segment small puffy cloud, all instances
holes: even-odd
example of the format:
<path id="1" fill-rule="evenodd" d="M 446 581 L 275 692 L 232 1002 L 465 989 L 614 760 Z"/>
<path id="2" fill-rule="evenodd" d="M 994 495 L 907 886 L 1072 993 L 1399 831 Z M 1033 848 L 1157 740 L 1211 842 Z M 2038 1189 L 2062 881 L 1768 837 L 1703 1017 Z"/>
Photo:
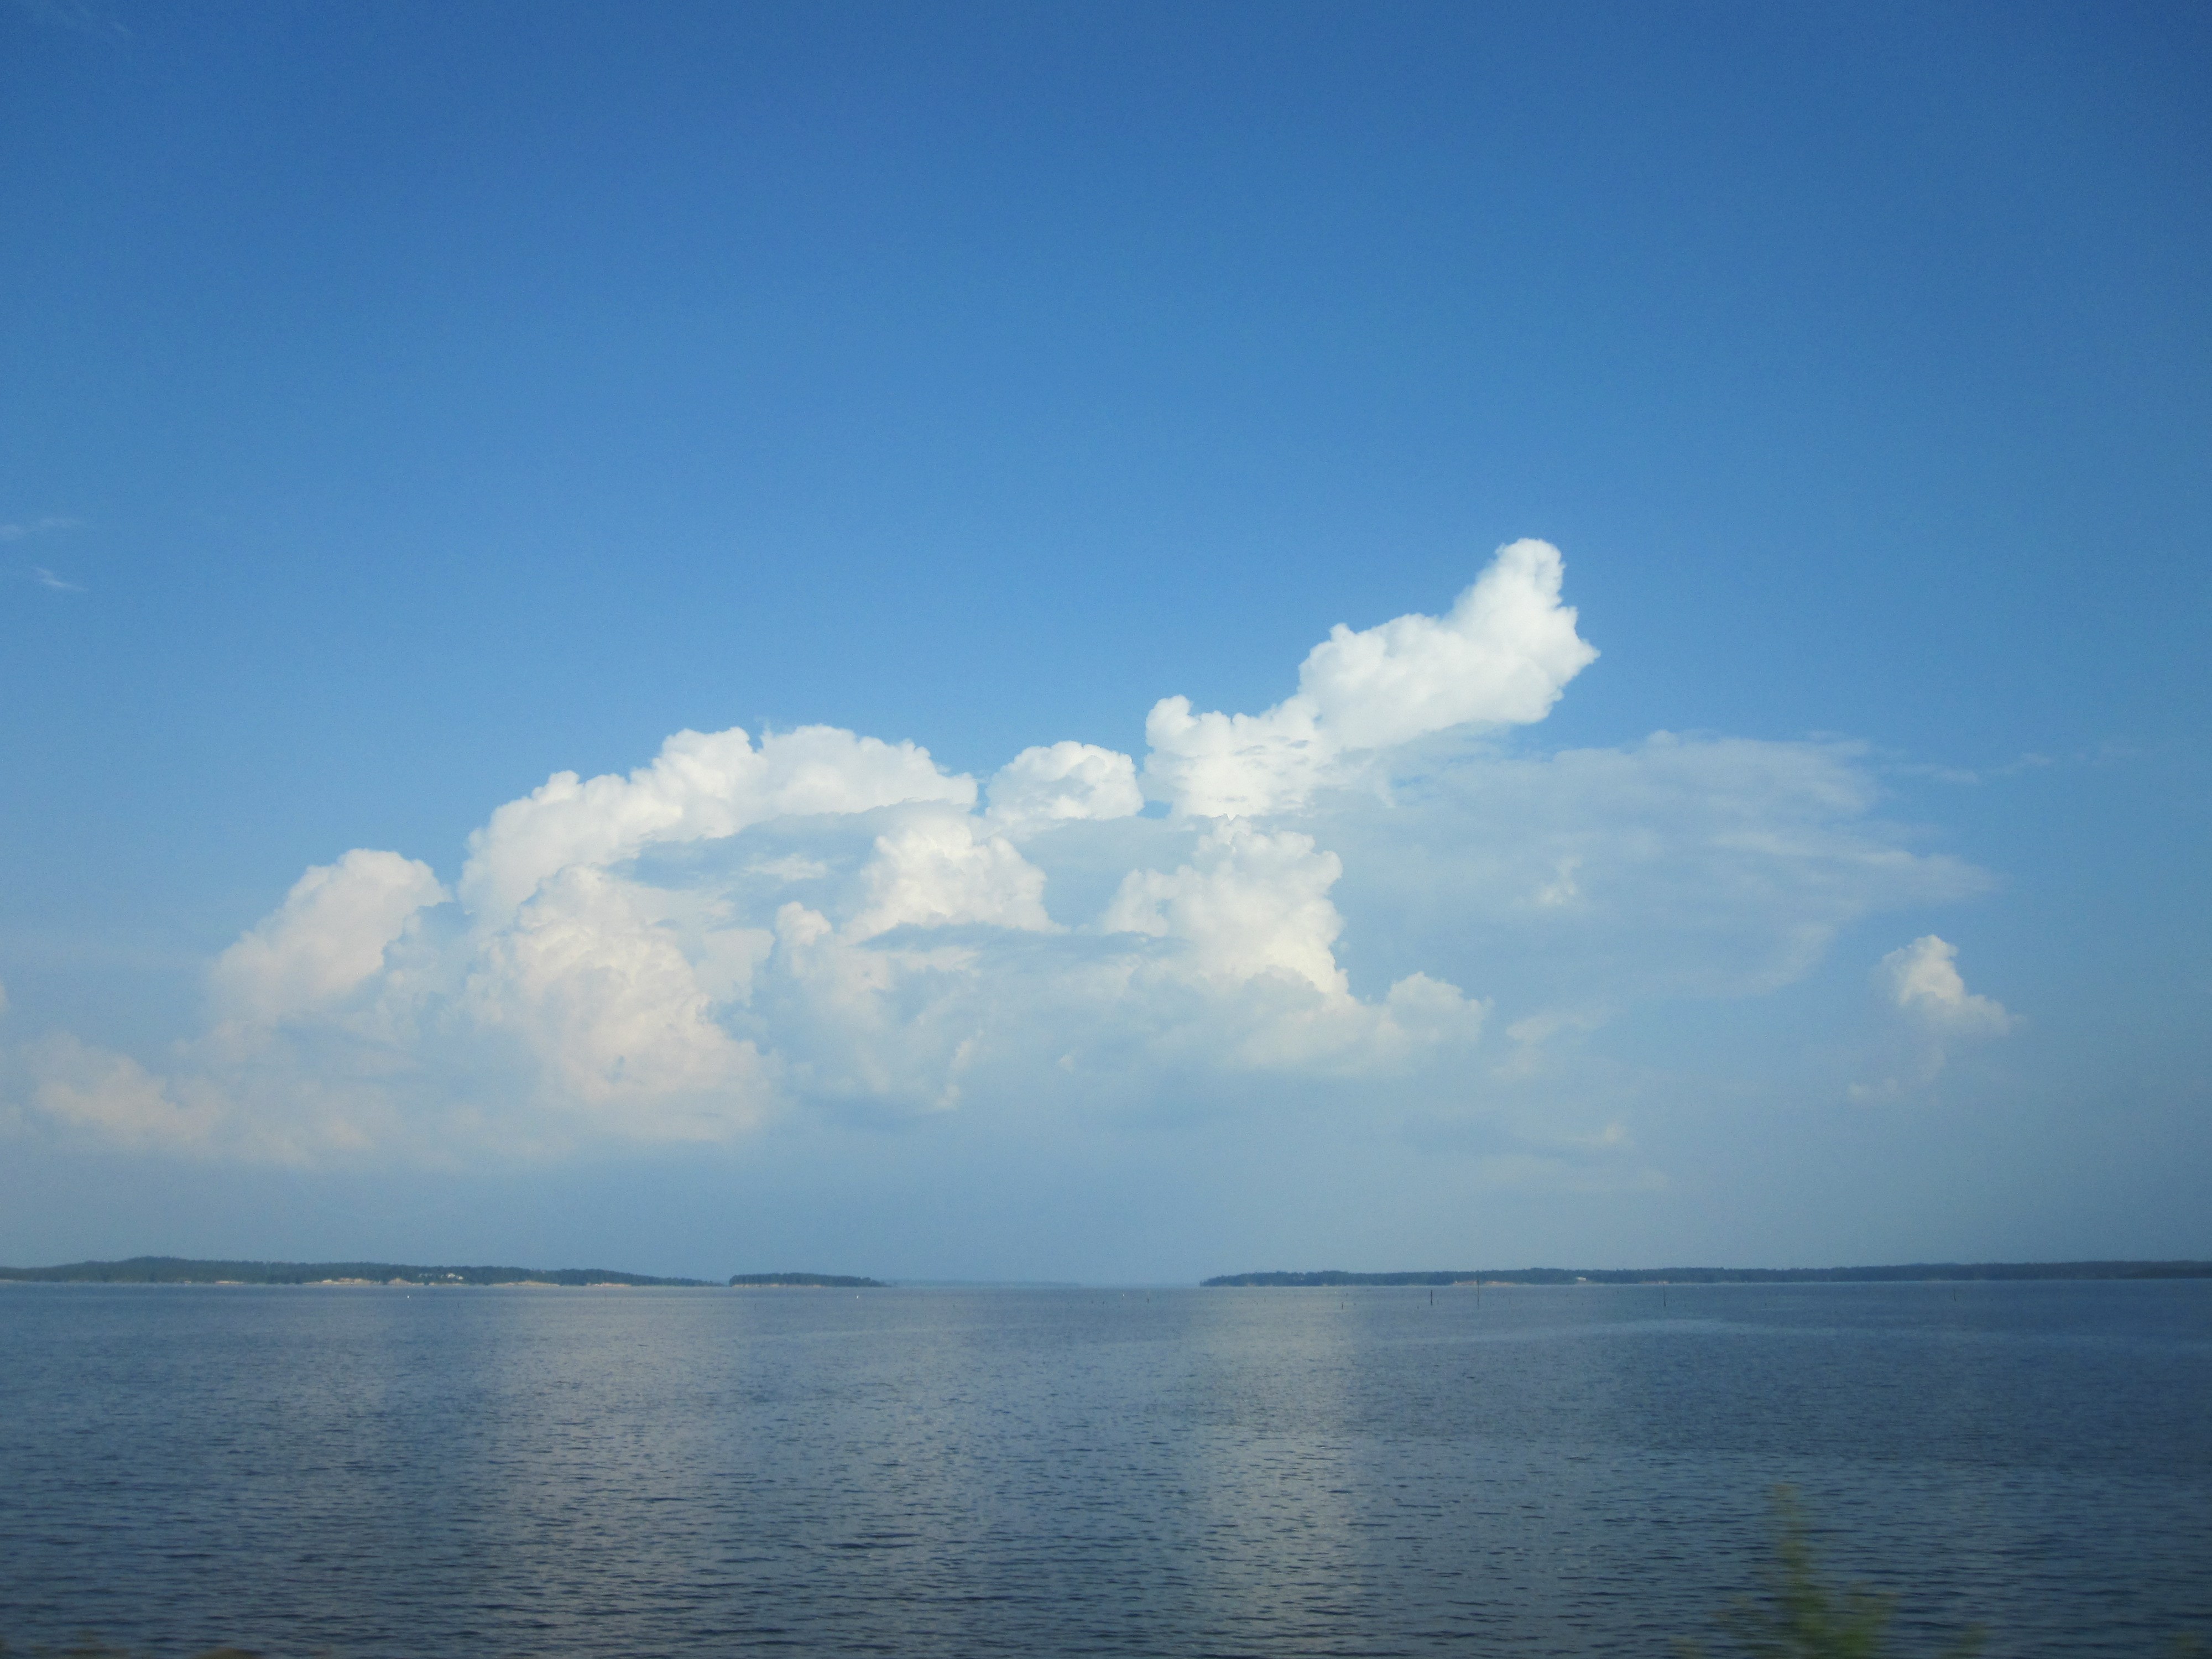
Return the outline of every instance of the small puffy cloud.
<path id="1" fill-rule="evenodd" d="M 1301 665 L 1298 692 L 1261 714 L 1194 713 L 1188 698 L 1174 696 L 1157 703 L 1147 720 L 1147 778 L 1179 815 L 1259 816 L 1300 809 L 1346 754 L 1394 746 L 1462 725 L 1526 725 L 1545 718 L 1569 681 L 1599 654 L 1576 632 L 1577 611 L 1560 602 L 1565 565 L 1556 547 L 1526 538 L 1506 545 L 1443 617 L 1410 614 L 1357 633 L 1340 623 Z"/>
<path id="2" fill-rule="evenodd" d="M 1893 1100 L 1922 1092 L 1944 1073 L 1954 1048 L 1961 1042 L 2003 1036 L 2019 1023 L 1997 1000 L 1969 991 L 1956 966 L 1957 947 L 1931 933 L 1883 957 L 1873 970 L 1872 980 L 1881 1001 L 1903 1021 L 1881 1045 L 1888 1052 L 1881 1062 L 1891 1073 L 1876 1081 L 1852 1083 L 1848 1091 L 1851 1098 L 1866 1103 Z"/>
<path id="3" fill-rule="evenodd" d="M 66 592 L 83 592 L 87 590 L 81 585 L 61 578 L 50 569 L 43 567 L 33 567 L 31 574 L 33 580 L 49 591 Z"/>
<path id="4" fill-rule="evenodd" d="M 462 900 L 477 916 L 495 922 L 507 919 L 548 878 L 568 867 L 610 866 L 634 857 L 650 844 L 726 838 L 772 818 L 798 815 L 850 814 L 908 801 L 939 801 L 966 808 L 976 795 L 973 780 L 942 774 L 924 750 L 909 742 L 892 744 L 831 727 L 810 726 L 765 737 L 757 748 L 742 728 L 708 734 L 686 730 L 669 738 L 654 762 L 623 777 L 609 774 L 582 781 L 573 771 L 556 774 L 529 796 L 501 807 L 470 840 L 470 857 L 459 883 Z"/>
<path id="5" fill-rule="evenodd" d="M 1540 540 L 1523 539 L 1500 548 L 1492 562 L 1441 619 L 1412 614 L 1356 634 L 1340 623 L 1310 653 L 1299 672 L 1300 694 L 1315 704 L 1320 725 L 1339 748 L 1353 750 L 1395 745 L 1431 732 L 1468 723 L 1528 724 L 1544 719 L 1570 681 L 1599 653 L 1577 634 L 1577 611 L 1560 604 L 1565 566 L 1558 549 Z"/>
<path id="6" fill-rule="evenodd" d="M 1102 918 L 1104 929 L 1173 939 L 1185 949 L 1183 959 L 1195 975 L 1215 983 L 1232 983 L 1277 973 L 1305 981 L 1327 995 L 1344 994 L 1347 981 L 1331 950 L 1344 925 L 1328 894 L 1342 872 L 1341 862 L 1333 853 L 1317 852 L 1312 837 L 1294 832 L 1267 834 L 1233 820 L 1210 831 L 1200 841 L 1194 860 L 1171 872 L 1132 872 Z"/>
<path id="7" fill-rule="evenodd" d="M 864 872 L 868 902 L 848 927 L 853 938 L 866 939 L 902 926 L 936 927 L 975 924 L 1033 931 L 1050 931 L 1053 925 L 1042 904 L 1046 876 L 1027 862 L 1004 836 L 990 835 L 970 817 L 945 811 L 922 813 L 875 842 L 876 855 Z"/>
<path id="8" fill-rule="evenodd" d="M 34 1107 L 52 1121 L 93 1139 L 131 1150 L 201 1150 L 218 1125 L 222 1109 L 205 1097 L 189 1103 L 178 1099 L 170 1084 L 128 1057 L 88 1046 L 67 1033 L 57 1033 L 30 1045 L 28 1054 Z"/>
<path id="9" fill-rule="evenodd" d="M 1174 811 L 1147 816 L 1134 757 L 1075 740 L 1024 748 L 979 788 L 917 746 L 820 726 L 775 733 L 678 732 L 636 770 L 585 779 L 568 771 L 489 812 L 450 892 L 429 866 L 392 850 L 358 849 L 310 871 L 210 967 L 211 1025 L 154 1066 L 61 1036 L 12 1050 L 24 1121 L 121 1146 L 292 1161 L 558 1156 L 592 1146 L 734 1141 L 809 1113 L 866 1123 L 943 1111 L 1155 1113 L 1163 1099 L 1414 1103 L 1464 1125 L 1545 1069 L 1544 1043 L 1666 997 L 1758 995 L 1807 972 L 1841 928 L 1872 910 L 1960 896 L 1981 880 L 1968 866 L 1915 851 L 1876 815 L 1880 792 L 1852 747 L 1658 735 L 1622 748 L 1513 753 L 1494 733 L 1540 720 L 1593 653 L 1563 602 L 1558 551 L 1523 541 L 1504 548 L 1446 612 L 1334 631 L 1305 658 L 1294 696 L 1259 715 L 1196 714 L 1179 697 L 1154 706 L 1142 779 Z M 1965 991 L 1942 940 L 1924 939 L 1894 975 L 1899 1006 L 1954 1033 L 2002 1029 L 2003 1010 Z M 1493 1010 L 1514 1040 L 1491 1064 L 1475 1063 Z M 1514 1146 L 1567 1145 L 1524 1109 Z"/>
<path id="10" fill-rule="evenodd" d="M 1874 971 L 1876 984 L 1892 1005 L 1931 1031 L 1949 1036 L 1999 1036 L 2009 1030 L 2015 1021 L 1996 1000 L 1968 991 L 1956 966 L 1957 947 L 1931 933 L 1885 956 Z"/>
<path id="11" fill-rule="evenodd" d="M 333 865 L 311 867 L 293 887 L 280 907 L 215 959 L 210 979 L 221 1019 L 267 1024 L 327 1006 L 357 989 L 385 966 L 386 955 L 417 912 L 449 896 L 428 866 L 389 851 L 351 851 Z"/>
<path id="12" fill-rule="evenodd" d="M 641 1140 L 726 1139 L 757 1122 L 772 1090 L 767 1067 L 755 1046 L 734 1038 L 719 1021 L 700 962 L 683 948 L 679 933 L 656 915 L 655 894 L 587 866 L 576 866 L 545 881 L 511 925 L 487 941 L 466 983 L 463 1004 L 479 1030 L 512 1035 L 535 1072 L 533 1097 L 562 1107 L 580 1126 Z M 740 1003 L 750 994 L 752 969 L 769 945 L 763 932 L 745 929 L 732 942 L 726 929 L 717 938 L 738 947 L 714 959 L 722 999 Z"/>
<path id="13" fill-rule="evenodd" d="M 1194 714 L 1188 698 L 1178 696 L 1160 700 L 1146 717 L 1147 779 L 1179 814 L 1226 817 L 1268 815 L 1304 804 L 1337 752 L 1318 731 L 1316 713 L 1310 701 L 1295 696 L 1258 716 L 1217 712 Z"/>
<path id="14" fill-rule="evenodd" d="M 1017 840 L 1063 823 L 1109 820 L 1133 816 L 1145 805 L 1132 757 L 1091 744 L 1065 741 L 1024 750 L 994 776 L 988 788 L 990 822 L 1002 833 Z"/>

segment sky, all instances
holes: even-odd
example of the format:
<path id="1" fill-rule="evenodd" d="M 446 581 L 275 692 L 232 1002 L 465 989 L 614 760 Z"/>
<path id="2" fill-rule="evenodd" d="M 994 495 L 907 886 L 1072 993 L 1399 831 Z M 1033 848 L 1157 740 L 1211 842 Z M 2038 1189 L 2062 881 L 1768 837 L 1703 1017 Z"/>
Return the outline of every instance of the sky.
<path id="1" fill-rule="evenodd" d="M 872 4 L 148 4 L 15 0 L 0 10 L 0 1240 L 10 1265 L 145 1253 L 1156 1284 L 1253 1270 L 2212 1257 L 2212 779 L 2203 735 L 2212 702 L 2212 15 L 2197 5 Z"/>

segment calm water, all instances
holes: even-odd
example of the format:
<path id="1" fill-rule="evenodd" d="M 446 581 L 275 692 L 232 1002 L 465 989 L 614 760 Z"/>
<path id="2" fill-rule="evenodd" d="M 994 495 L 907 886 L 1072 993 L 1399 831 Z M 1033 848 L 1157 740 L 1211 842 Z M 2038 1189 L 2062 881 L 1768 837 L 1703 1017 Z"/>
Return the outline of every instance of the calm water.
<path id="1" fill-rule="evenodd" d="M 1837 1571 L 1899 1589 L 1908 1634 L 1929 1639 L 1982 1620 L 1997 1653 L 2153 1655 L 2177 1629 L 2212 1632 L 2212 1284 L 1671 1289 L 1554 1289 L 1322 1291 L 615 1291 L 0 1287 L 0 1637 L 53 1642 L 82 1628 L 172 1654 L 230 1639 L 278 1652 L 374 1656 L 799 1653 L 919 1655 L 1660 1654 L 1753 1580 L 1773 1482 L 1802 1488 Z"/>

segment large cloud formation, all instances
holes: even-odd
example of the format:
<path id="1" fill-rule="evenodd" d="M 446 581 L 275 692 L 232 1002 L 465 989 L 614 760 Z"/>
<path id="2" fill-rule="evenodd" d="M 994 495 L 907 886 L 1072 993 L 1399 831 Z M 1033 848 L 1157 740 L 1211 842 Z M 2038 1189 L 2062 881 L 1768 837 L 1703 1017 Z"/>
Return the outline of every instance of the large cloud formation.
<path id="1" fill-rule="evenodd" d="M 1520 1045 L 1650 995 L 1755 994 L 1804 973 L 1838 928 L 1869 909 L 1968 891 L 1973 871 L 1905 849 L 1872 815 L 1875 792 L 1847 746 L 1657 737 L 1632 749 L 1516 754 L 1498 734 L 1541 720 L 1596 653 L 1579 635 L 1555 548 L 1528 539 L 1505 546 L 1446 613 L 1334 629 L 1300 666 L 1296 693 L 1258 715 L 1198 711 L 1176 696 L 1152 708 L 1145 760 L 1074 740 L 1024 749 L 984 783 L 944 771 L 924 748 L 817 726 L 769 733 L 679 732 L 628 776 L 562 774 L 489 814 L 451 889 L 427 863 L 364 848 L 311 870 L 209 969 L 210 1023 L 155 1069 L 59 1035 L 25 1050 L 30 1114 L 58 1132 L 128 1146 L 277 1159 L 553 1154 L 596 1143 L 727 1142 L 809 1110 L 880 1121 L 992 1102 L 1077 1098 L 1107 1107 L 1262 1077 L 1290 1091 L 1386 1082 L 1406 1094 L 1463 1103 L 1481 1090 L 1480 1043 L 1492 1002 L 1506 998 Z M 1357 973 L 1343 959 L 1348 890 L 1364 932 Z M 1943 1004 L 1949 983 L 1922 963 L 1911 994 Z"/>

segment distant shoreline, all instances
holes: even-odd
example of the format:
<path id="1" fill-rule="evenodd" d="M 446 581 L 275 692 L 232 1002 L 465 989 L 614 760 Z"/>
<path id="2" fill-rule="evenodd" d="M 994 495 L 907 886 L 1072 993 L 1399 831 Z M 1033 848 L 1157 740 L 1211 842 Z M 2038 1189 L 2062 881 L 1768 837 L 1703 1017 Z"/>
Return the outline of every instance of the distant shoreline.
<path id="1" fill-rule="evenodd" d="M 0 1282 L 35 1283 L 254 1285 L 402 1285 L 412 1288 L 522 1287 L 580 1288 L 708 1287 L 714 1280 L 650 1276 L 598 1268 L 542 1269 L 487 1266 L 430 1266 L 358 1261 L 309 1263 L 201 1260 L 150 1256 L 113 1261 L 86 1261 L 47 1267 L 0 1268 Z"/>
<path id="2" fill-rule="evenodd" d="M 1807 1268 L 1667 1267 L 1647 1269 L 1485 1268 L 1363 1272 L 1340 1270 L 1256 1272 L 1219 1275 L 1202 1280 L 1200 1288 L 1475 1288 L 1481 1286 L 1772 1285 L 1823 1283 L 2124 1281 L 2212 1279 L 2212 1261 L 2180 1260 L 2008 1263 L 1934 1263 Z M 26 1268 L 0 1267 L 0 1283 L 416 1288 L 726 1288 L 742 1290 L 915 1288 L 915 1282 L 801 1272 L 738 1274 L 724 1280 L 645 1275 L 600 1268 L 551 1269 L 491 1266 L 427 1266 L 396 1263 L 247 1261 L 147 1256 Z M 1020 1288 L 1083 1288 L 1025 1282 Z"/>
<path id="3" fill-rule="evenodd" d="M 1361 1273 L 1332 1269 L 1312 1272 L 1272 1271 L 1223 1275 L 1202 1280 L 1202 1287 L 1307 1288 L 1350 1286 L 1478 1287 L 1578 1285 L 1656 1285 L 2212 1279 L 2212 1261 L 2110 1261 L 2041 1263 L 1935 1263 L 1818 1268 L 1669 1267 L 1650 1269 L 1476 1269 Z"/>

